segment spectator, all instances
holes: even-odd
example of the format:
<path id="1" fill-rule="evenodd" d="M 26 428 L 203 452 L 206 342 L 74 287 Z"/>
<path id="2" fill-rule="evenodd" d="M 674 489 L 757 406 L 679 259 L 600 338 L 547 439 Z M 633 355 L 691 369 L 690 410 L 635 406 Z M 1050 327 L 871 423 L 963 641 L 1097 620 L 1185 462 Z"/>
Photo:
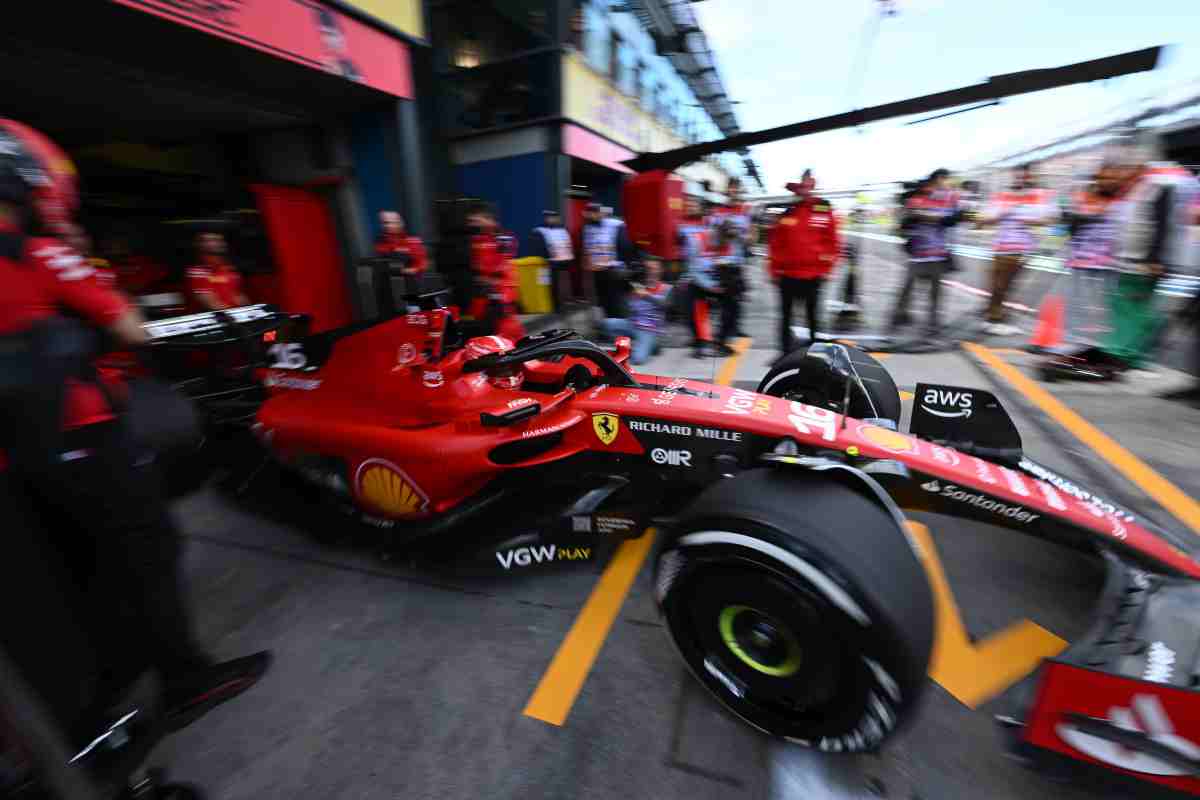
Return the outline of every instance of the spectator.
<path id="1" fill-rule="evenodd" d="M 1101 344 L 1101 351 L 1114 362 L 1115 371 L 1140 369 L 1159 339 L 1166 321 L 1159 310 L 1155 291 L 1158 283 L 1168 270 L 1189 271 L 1193 266 L 1195 255 L 1188 230 L 1194 214 L 1192 204 L 1200 189 L 1195 177 L 1185 169 L 1173 163 L 1138 163 L 1126 170 L 1126 187 L 1121 203 L 1116 206 L 1114 264 L 1119 273 L 1112 301 L 1112 330 Z"/>
<path id="2" fill-rule="evenodd" d="M 916 280 L 928 281 L 930 305 L 927 332 L 930 336 L 940 333 L 939 307 L 941 279 L 949 264 L 945 230 L 959 219 L 955 195 L 948 188 L 949 171 L 938 168 L 930 176 L 907 201 L 904 211 L 906 218 L 904 226 L 909 231 L 909 255 L 907 276 L 896 302 L 891 319 L 890 327 L 893 331 L 909 321 L 908 307 Z"/>
<path id="3" fill-rule="evenodd" d="M 500 229 L 495 213 L 489 204 L 481 203 L 474 206 L 468 214 L 467 223 L 471 231 L 471 264 L 482 289 L 481 295 L 476 297 L 472 305 L 473 316 L 478 320 L 484 320 L 489 333 L 503 336 L 515 342 L 523 338 L 525 332 L 518 316 L 516 306 L 518 281 L 512 259 L 516 252 L 515 239 Z"/>
<path id="4" fill-rule="evenodd" d="M 1010 191 L 997 193 L 989 201 L 982 214 L 981 224 L 996 226 L 993 241 L 993 259 L 991 281 L 991 294 L 986 313 L 988 333 L 994 335 L 1011 335 L 1020 333 L 1020 329 L 1006 323 L 1008 312 L 1005 303 L 1027 258 L 1036 248 L 1034 229 L 1053 220 L 1057 212 L 1051 194 L 1037 187 L 1032 165 L 1027 164 L 1018 168 Z"/>
<path id="5" fill-rule="evenodd" d="M 403 265 L 400 271 L 405 275 L 413 276 L 422 274 L 427 269 L 427 255 L 423 244 L 419 237 L 407 235 L 404 218 L 397 211 L 385 210 L 379 213 L 381 233 L 375 244 L 375 254 L 399 260 Z"/>
<path id="6" fill-rule="evenodd" d="M 1118 165 L 1105 163 L 1097 172 L 1092 185 L 1074 195 L 1064 214 L 1069 237 L 1066 265 L 1070 271 L 1065 307 L 1065 340 L 1068 345 L 1083 346 L 1095 343 L 1089 336 L 1088 309 L 1103 309 L 1107 304 L 1106 296 L 1112 288 L 1112 250 L 1118 213 L 1114 206 L 1122 179 Z"/>
<path id="7" fill-rule="evenodd" d="M 635 365 L 645 364 L 659 348 L 658 338 L 665 325 L 665 310 L 670 289 L 669 285 L 661 280 L 661 262 L 656 256 L 644 256 L 643 261 L 643 276 L 641 282 L 634 282 L 628 303 L 630 318 L 609 318 L 604 321 L 605 333 L 611 337 L 628 336 L 632 339 L 631 363 Z"/>
<path id="8" fill-rule="evenodd" d="M 193 311 L 212 311 L 247 305 L 249 301 L 243 291 L 241 275 L 226 261 L 227 245 L 224 235 L 218 232 L 200 232 L 196 237 L 196 247 L 200 262 L 187 270 L 187 293 Z"/>
<path id="9" fill-rule="evenodd" d="M 788 183 L 785 188 L 799 196 L 794 205 L 780 217 L 770 234 L 768 266 L 772 280 L 779 286 L 781 308 L 780 349 L 785 356 L 792 348 L 792 306 L 800 298 L 805 302 L 811 341 L 817 341 L 820 327 L 818 313 L 821 286 L 833 267 L 840 250 L 837 222 L 831 206 L 827 201 L 813 194 L 816 183 L 811 170 L 805 170 L 799 183 Z"/>
<path id="10" fill-rule="evenodd" d="M 1179 314 L 1181 321 L 1194 329 L 1190 365 L 1194 375 L 1191 385 L 1165 394 L 1165 398 L 1184 402 L 1200 408 L 1200 293 L 1193 296 Z M 1192 226 L 1200 226 L 1200 190 L 1194 194 L 1190 216 Z M 1192 260 L 1193 266 L 1197 259 L 1196 249 L 1200 247 L 1200 242 L 1193 241 Z"/>
<path id="11" fill-rule="evenodd" d="M 563 312 L 567 303 L 571 298 L 571 272 L 574 256 L 570 234 L 562 223 L 560 215 L 556 211 L 546 210 L 543 214 L 543 225 L 534 229 L 533 244 L 533 254 L 546 260 L 550 267 L 555 312 Z"/>

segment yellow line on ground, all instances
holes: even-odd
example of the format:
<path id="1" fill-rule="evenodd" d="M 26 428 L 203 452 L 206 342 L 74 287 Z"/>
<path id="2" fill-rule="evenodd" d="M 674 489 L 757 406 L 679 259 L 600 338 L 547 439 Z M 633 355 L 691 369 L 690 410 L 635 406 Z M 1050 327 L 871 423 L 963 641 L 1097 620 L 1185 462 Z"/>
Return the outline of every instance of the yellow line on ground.
<path id="1" fill-rule="evenodd" d="M 920 523 L 908 522 L 910 531 L 920 544 L 922 560 L 933 591 L 936 616 L 935 643 L 928 671 L 930 677 L 964 705 L 973 709 L 1001 693 L 1034 670 L 1042 660 L 1060 654 L 1067 646 L 1067 642 L 1028 619 L 1015 623 L 975 643 L 969 638 L 928 527 Z"/>
<path id="2" fill-rule="evenodd" d="M 1013 366 L 1004 361 L 987 348 L 977 344 L 964 342 L 963 347 L 977 359 L 988 366 L 1030 401 L 1099 455 L 1168 511 L 1195 531 L 1200 534 L 1200 503 L 1193 499 L 1111 438 L 1087 421 Z"/>
<path id="3" fill-rule="evenodd" d="M 559 727 L 564 724 L 636 577 L 648 555 L 656 533 L 650 528 L 639 538 L 623 542 L 599 579 L 523 710 L 525 715 Z M 733 381 L 741 355 L 751 346 L 752 338 L 742 337 L 733 344 L 734 354 L 725 359 L 716 378 L 716 384 L 727 385 Z"/>
<path id="4" fill-rule="evenodd" d="M 729 385 L 734 379 L 739 361 L 744 352 L 749 349 L 752 339 L 748 337 L 741 337 L 731 346 L 735 352 L 724 360 L 716 375 L 715 382 L 720 385 Z"/>
<path id="5" fill-rule="evenodd" d="M 648 553 L 655 536 L 654 529 L 649 529 L 639 538 L 623 542 L 592 591 L 523 711 L 524 715 L 558 726 L 563 725 L 582 687 L 632 584 Z"/>

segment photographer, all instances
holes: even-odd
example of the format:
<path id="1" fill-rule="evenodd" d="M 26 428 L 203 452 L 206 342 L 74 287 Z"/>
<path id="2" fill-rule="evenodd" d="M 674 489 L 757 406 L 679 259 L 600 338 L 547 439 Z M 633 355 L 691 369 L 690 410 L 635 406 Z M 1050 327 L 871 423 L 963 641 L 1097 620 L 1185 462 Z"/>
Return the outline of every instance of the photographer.
<path id="1" fill-rule="evenodd" d="M 912 321 L 908 308 L 917 280 L 927 281 L 929 287 L 929 309 L 926 336 L 940 335 L 940 293 L 942 276 L 947 271 L 949 251 L 946 245 L 946 231 L 961 218 L 957 206 L 957 195 L 948 189 L 949 170 L 936 169 L 905 202 L 903 227 L 907 232 L 905 248 L 909 256 L 906 279 L 898 295 L 890 320 L 889 331 L 894 332 Z"/>
<path id="2" fill-rule="evenodd" d="M 638 365 L 646 363 L 659 348 L 658 338 L 665 326 L 665 312 L 670 286 L 661 280 L 661 261 L 655 256 L 646 254 L 643 258 L 642 274 L 631 285 L 627 303 L 630 314 L 628 318 L 605 318 L 603 325 L 605 333 L 612 337 L 629 336 L 632 340 L 631 364 Z"/>
<path id="3" fill-rule="evenodd" d="M 729 298 L 732 305 L 732 322 L 727 335 L 739 337 L 746 336 L 740 326 L 740 312 L 741 296 L 744 292 L 744 282 L 741 275 L 741 268 L 747 263 L 752 232 L 752 216 L 750 206 L 743 202 L 742 183 L 738 177 L 730 177 L 726 189 L 727 203 L 712 210 L 711 219 L 712 226 L 717 229 L 724 227 L 724 233 L 718 233 L 718 246 L 724 250 L 721 257 L 727 271 L 736 266 L 737 278 L 732 284 L 740 288 Z M 722 277 L 723 282 L 729 278 Z"/>
<path id="4" fill-rule="evenodd" d="M 727 340 L 731 337 L 745 335 L 740 332 L 741 300 L 747 288 L 743 268 L 745 247 L 743 234 L 735 221 L 725 219 L 716 227 L 713 257 L 722 293 L 720 300 L 721 322 L 717 342 L 722 350 L 728 349 Z"/>
<path id="5" fill-rule="evenodd" d="M 627 264 L 634 258 L 633 249 L 624 223 L 607 215 L 608 209 L 596 203 L 589 203 L 585 210 L 585 222 L 582 232 L 583 266 L 590 279 L 594 294 L 592 298 L 602 310 L 603 318 L 618 318 L 626 316 L 624 303 L 628 280 Z"/>

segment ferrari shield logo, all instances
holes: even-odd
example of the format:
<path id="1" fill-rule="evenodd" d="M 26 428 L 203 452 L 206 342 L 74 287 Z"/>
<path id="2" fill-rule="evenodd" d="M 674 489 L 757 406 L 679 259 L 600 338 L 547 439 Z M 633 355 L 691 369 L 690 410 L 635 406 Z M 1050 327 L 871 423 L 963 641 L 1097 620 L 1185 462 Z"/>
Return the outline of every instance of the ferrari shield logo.
<path id="1" fill-rule="evenodd" d="M 596 413 L 592 415 L 593 427 L 597 436 L 603 444 L 608 445 L 612 443 L 618 435 L 619 429 L 619 416 L 609 413 Z"/>

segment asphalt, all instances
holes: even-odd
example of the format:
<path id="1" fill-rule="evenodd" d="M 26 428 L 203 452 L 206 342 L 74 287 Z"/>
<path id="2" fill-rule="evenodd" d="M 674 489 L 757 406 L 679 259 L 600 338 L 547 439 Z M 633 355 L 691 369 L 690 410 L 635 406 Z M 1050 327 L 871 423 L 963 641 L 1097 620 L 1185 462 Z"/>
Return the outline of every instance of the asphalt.
<path id="1" fill-rule="evenodd" d="M 202 642 L 220 657 L 270 647 L 277 665 L 260 686 L 167 741 L 155 757 L 174 777 L 203 785 L 213 798 L 731 798 L 939 798 L 1120 798 L 1116 790 L 1052 783 L 1008 757 L 993 715 L 1008 712 L 1009 693 L 971 710 L 932 681 L 917 718 L 878 755 L 834 758 L 772 741 L 734 720 L 711 701 L 682 667 L 657 617 L 645 568 L 635 581 L 564 724 L 555 727 L 521 712 L 596 583 L 600 566 L 494 580 L 433 573 L 378 558 L 373 547 L 332 541 L 328 525 L 304 514 L 266 514 L 233 504 L 223 493 L 207 489 L 180 502 L 175 512 L 187 536 L 185 567 Z M 915 518 L 928 525 L 968 633 L 977 640 L 1026 618 L 1068 641 L 1083 632 L 1103 574 L 1090 558 L 989 526 L 925 515 Z M 885 361 L 903 391 L 923 380 L 993 389 L 1023 434 L 1026 452 L 1064 474 L 1104 488 L 1160 520 L 1171 517 L 1114 469 L 961 350 L 952 336 L 928 353 L 889 355 Z M 1155 379 L 1106 387 L 1053 384 L 1055 395 L 1193 497 L 1200 491 L 1192 446 L 1200 432 L 1200 411 L 1152 398 L 1148 392 L 1188 378 L 1164 367 Z M 756 278 L 743 323 L 750 340 L 731 373 L 734 384 L 752 389 L 777 354 L 776 302 L 771 288 Z M 893 243 L 872 240 L 864 252 L 865 330 L 879 332 L 903 274 Z M 691 358 L 686 333 L 677 329 L 645 372 L 712 380 L 724 362 Z M 972 291 L 947 289 L 947 317 L 969 320 L 981 301 Z M 1035 363 L 1015 338 L 989 342 L 1004 359 L 1031 373 Z M 986 286 L 985 264 L 968 262 L 954 279 L 966 286 Z"/>

